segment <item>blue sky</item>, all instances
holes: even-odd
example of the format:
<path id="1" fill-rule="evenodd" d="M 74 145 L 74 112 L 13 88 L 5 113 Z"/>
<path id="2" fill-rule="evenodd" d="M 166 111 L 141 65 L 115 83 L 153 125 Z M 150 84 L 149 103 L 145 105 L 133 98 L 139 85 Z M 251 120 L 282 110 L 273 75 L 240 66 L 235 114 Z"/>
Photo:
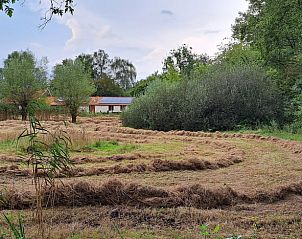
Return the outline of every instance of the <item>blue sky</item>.
<path id="1" fill-rule="evenodd" d="M 217 52 L 217 47 L 224 39 L 231 36 L 231 26 L 240 11 L 247 10 L 247 2 L 243 0 L 122 0 L 75 0 L 76 4 L 74 16 L 66 15 L 62 18 L 56 17 L 42 30 L 37 27 L 41 24 L 40 19 L 47 7 L 47 0 L 42 0 L 41 5 L 38 0 L 26 0 L 23 5 L 15 5 L 14 17 L 10 18 L 0 12 L 0 26 L 1 30 L 0 41 L 0 58 L 1 64 L 8 54 L 15 50 L 31 50 L 39 58 L 46 56 L 49 61 L 49 69 L 66 58 L 72 58 L 82 53 L 91 53 L 99 49 L 105 50 L 111 57 L 118 56 L 130 60 L 136 66 L 138 74 L 138 80 L 156 71 L 161 70 L 162 62 L 171 49 L 176 48 L 182 44 L 189 44 L 196 53 L 206 53 L 212 56 Z"/>

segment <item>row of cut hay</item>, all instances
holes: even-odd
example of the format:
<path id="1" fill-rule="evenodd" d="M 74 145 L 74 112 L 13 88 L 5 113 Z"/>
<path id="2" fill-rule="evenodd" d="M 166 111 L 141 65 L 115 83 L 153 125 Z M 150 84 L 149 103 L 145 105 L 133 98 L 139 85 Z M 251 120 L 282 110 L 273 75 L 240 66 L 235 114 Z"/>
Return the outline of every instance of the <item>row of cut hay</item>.
<path id="1" fill-rule="evenodd" d="M 192 207 L 202 209 L 222 208 L 232 206 L 241 203 L 270 203 L 283 200 L 292 195 L 302 195 L 302 182 L 288 185 L 277 188 L 270 192 L 255 193 L 254 195 L 246 195 L 238 193 L 229 187 L 211 188 L 206 188 L 201 185 L 190 185 L 167 189 L 145 186 L 133 183 L 125 184 L 117 180 L 111 180 L 98 186 L 83 182 L 66 185 L 62 185 L 54 189 L 48 189 L 45 191 L 44 204 L 47 206 L 59 206 L 74 207 L 103 205 L 112 206 L 120 205 L 127 206 L 150 207 L 159 208 Z M 35 198 L 33 194 L 28 192 L 20 193 L 13 190 L 0 193 L 0 209 L 25 209 L 32 206 Z"/>
<path id="2" fill-rule="evenodd" d="M 109 167 L 102 167 L 86 168 L 76 167 L 69 170 L 60 172 L 56 177 L 67 177 L 65 176 L 74 177 L 91 176 L 105 174 L 122 174 L 140 172 L 156 172 L 179 171 L 189 170 L 192 171 L 206 170 L 208 169 L 212 170 L 229 167 L 235 164 L 243 162 L 242 160 L 236 157 L 230 157 L 226 159 L 221 159 L 214 161 L 210 161 L 197 159 L 179 160 L 167 160 L 155 159 L 152 163 L 148 165 L 143 163 L 139 164 L 117 165 Z M 0 167 L 0 175 L 23 176 L 30 176 L 31 172 L 26 169 L 20 170 L 18 166 L 12 165 L 14 166 Z M 39 174 L 42 176 L 42 172 Z"/>
<path id="3" fill-rule="evenodd" d="M 21 169 L 16 165 L 13 165 L 9 166 L 4 166 L 0 167 L 0 175 L 13 176 L 25 177 L 26 176 L 31 176 L 31 171 L 28 169 Z"/>
<path id="4" fill-rule="evenodd" d="M 293 141 L 285 140 L 278 138 L 270 136 L 264 136 L 256 134 L 228 133 L 217 132 L 213 133 L 205 132 L 178 131 L 173 131 L 165 132 L 148 130 L 136 129 L 121 127 L 116 127 L 111 129 L 113 130 L 111 131 L 122 134 L 144 135 L 150 137 L 154 136 L 163 137 L 168 136 L 168 138 L 172 136 L 181 136 L 181 138 L 186 138 L 187 141 L 193 141 L 192 137 L 195 138 L 200 138 L 223 139 L 241 139 L 256 140 L 270 142 L 274 143 L 288 150 L 297 155 L 302 155 L 302 143 Z"/>
<path id="5" fill-rule="evenodd" d="M 229 167 L 235 164 L 243 162 L 242 160 L 235 157 L 227 159 L 222 159 L 215 161 L 211 162 L 206 160 L 193 159 L 183 160 L 164 160 L 158 159 L 154 160 L 150 165 L 144 163 L 140 164 L 117 165 L 109 167 L 104 167 L 89 169 L 77 168 L 72 172 L 65 172 L 65 174 L 70 174 L 70 176 L 89 176 L 105 174 L 118 174 L 140 172 L 156 172 L 179 171 L 189 170 L 192 171 L 197 171 L 210 169 L 212 170 Z"/>

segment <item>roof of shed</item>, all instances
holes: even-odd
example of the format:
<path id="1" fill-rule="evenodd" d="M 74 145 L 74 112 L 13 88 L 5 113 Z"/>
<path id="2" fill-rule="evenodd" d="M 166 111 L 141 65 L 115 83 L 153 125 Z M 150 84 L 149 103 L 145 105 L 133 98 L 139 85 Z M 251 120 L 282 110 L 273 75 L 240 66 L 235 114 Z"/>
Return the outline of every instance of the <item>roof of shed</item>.
<path id="1" fill-rule="evenodd" d="M 90 105 L 130 105 L 132 103 L 134 98 L 132 97 L 91 97 L 90 101 Z"/>

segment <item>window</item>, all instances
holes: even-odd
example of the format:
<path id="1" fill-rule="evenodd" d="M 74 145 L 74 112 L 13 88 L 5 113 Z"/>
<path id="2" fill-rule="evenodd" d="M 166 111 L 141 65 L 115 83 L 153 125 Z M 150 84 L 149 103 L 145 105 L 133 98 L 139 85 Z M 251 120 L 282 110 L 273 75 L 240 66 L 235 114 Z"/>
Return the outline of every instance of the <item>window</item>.
<path id="1" fill-rule="evenodd" d="M 113 111 L 114 110 L 114 106 L 113 105 L 109 105 L 109 107 L 108 105 L 109 111 Z"/>
<path id="2" fill-rule="evenodd" d="M 126 109 L 126 106 L 125 105 L 121 105 L 120 108 L 121 112 L 122 111 Z"/>

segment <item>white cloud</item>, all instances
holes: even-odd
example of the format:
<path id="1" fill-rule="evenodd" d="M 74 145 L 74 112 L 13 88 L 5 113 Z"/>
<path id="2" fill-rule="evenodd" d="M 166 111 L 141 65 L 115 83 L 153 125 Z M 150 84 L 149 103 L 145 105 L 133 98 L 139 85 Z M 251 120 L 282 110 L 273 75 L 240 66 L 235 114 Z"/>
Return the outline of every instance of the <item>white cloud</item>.
<path id="1" fill-rule="evenodd" d="M 124 0 L 104 1 L 85 0 L 87 1 L 78 1 L 73 16 L 66 14 L 63 18 L 59 17 L 54 17 L 54 21 L 66 27 L 69 32 L 69 36 L 64 35 L 60 49 L 54 49 L 51 44 L 51 38 L 49 43 L 42 46 L 32 44 L 31 47 L 45 53 L 50 56 L 50 63 L 56 63 L 65 58 L 70 58 L 82 53 L 91 53 L 99 49 L 103 49 L 111 55 L 111 57 L 118 56 L 128 59 L 135 64 L 138 72 L 138 79 L 142 78 L 149 74 L 161 69 L 164 58 L 168 55 L 169 51 L 185 43 L 192 47 L 195 53 L 206 53 L 213 56 L 217 50 L 217 46 L 222 42 L 225 37 L 230 37 L 231 31 L 231 25 L 237 15 L 238 11 L 246 9 L 247 3 L 243 0 L 230 0 L 227 2 L 221 2 L 218 0 L 188 0 L 184 6 L 183 0 L 154 0 L 152 3 L 146 0 L 125 2 Z M 44 14 L 48 6 L 47 4 L 48 0 L 42 0 L 42 5 L 35 5 L 31 4 L 31 9 Z M 54 36 L 53 38 L 60 39 L 60 36 Z M 31 42 L 38 42 L 35 39 Z"/>

